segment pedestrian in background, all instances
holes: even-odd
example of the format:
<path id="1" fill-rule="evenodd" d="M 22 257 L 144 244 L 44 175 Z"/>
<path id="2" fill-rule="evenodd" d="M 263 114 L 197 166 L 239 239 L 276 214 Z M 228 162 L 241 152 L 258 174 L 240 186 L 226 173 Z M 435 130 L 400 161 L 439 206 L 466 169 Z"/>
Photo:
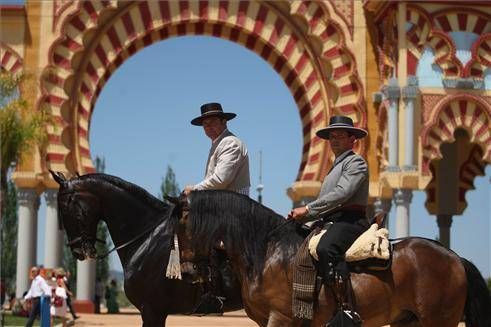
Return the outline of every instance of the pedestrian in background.
<path id="1" fill-rule="evenodd" d="M 33 266 L 30 271 L 30 277 L 32 280 L 30 288 L 26 295 L 24 297 L 25 300 L 31 300 L 31 307 L 28 319 L 26 323 L 26 327 L 32 326 L 34 322 L 38 315 L 40 316 L 41 311 L 40 302 L 42 296 L 51 297 L 51 287 L 47 283 L 45 279 L 40 275 L 40 271 L 38 267 Z"/>

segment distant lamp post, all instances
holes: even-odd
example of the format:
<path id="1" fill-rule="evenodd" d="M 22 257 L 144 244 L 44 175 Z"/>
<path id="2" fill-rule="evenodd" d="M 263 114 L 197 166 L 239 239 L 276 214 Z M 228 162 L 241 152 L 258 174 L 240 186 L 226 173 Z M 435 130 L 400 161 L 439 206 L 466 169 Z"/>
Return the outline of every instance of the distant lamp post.
<path id="1" fill-rule="evenodd" d="M 262 190 L 264 189 L 264 185 L 262 183 L 262 151 L 260 151 L 259 154 L 259 183 L 256 189 L 258 193 L 258 202 L 262 204 Z"/>

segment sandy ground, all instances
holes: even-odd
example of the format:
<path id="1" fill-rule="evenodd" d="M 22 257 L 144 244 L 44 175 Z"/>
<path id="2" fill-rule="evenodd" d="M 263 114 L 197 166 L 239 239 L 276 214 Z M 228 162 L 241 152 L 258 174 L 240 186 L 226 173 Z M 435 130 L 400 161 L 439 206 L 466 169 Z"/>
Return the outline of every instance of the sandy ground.
<path id="1" fill-rule="evenodd" d="M 189 327 L 200 326 L 204 327 L 209 326 L 242 327 L 257 326 L 253 321 L 248 318 L 243 310 L 224 314 L 222 317 L 200 317 L 176 315 L 168 317 L 166 326 L 185 327 Z M 140 315 L 136 309 L 122 309 L 121 314 L 79 314 L 80 319 L 76 320 L 75 326 L 85 327 L 94 326 L 111 326 L 118 327 L 141 326 L 142 321 Z"/>
<path id="2" fill-rule="evenodd" d="M 193 327 L 197 326 L 206 327 L 210 326 L 237 327 L 250 327 L 258 325 L 248 318 L 243 310 L 224 314 L 222 317 L 200 317 L 176 315 L 168 317 L 166 326 L 177 327 Z M 141 317 L 136 309 L 122 309 L 121 314 L 80 314 L 81 318 L 76 321 L 75 326 L 85 327 L 94 326 L 111 326 L 118 327 L 141 326 Z M 458 327 L 465 327 L 465 324 L 461 323 Z"/>

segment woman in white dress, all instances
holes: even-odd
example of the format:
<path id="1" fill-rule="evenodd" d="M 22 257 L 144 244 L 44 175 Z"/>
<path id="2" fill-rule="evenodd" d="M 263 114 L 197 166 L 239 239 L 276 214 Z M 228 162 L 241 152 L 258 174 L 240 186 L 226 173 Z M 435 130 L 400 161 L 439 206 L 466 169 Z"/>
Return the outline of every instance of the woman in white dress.
<path id="1" fill-rule="evenodd" d="M 51 326 L 54 326 L 54 317 L 59 317 L 62 321 L 62 326 L 65 327 L 67 326 L 66 321 L 67 321 L 66 317 L 67 309 L 67 294 L 65 286 L 63 279 L 63 276 L 59 275 L 56 278 L 56 287 L 53 292 L 52 301 L 50 310 L 51 316 Z"/>

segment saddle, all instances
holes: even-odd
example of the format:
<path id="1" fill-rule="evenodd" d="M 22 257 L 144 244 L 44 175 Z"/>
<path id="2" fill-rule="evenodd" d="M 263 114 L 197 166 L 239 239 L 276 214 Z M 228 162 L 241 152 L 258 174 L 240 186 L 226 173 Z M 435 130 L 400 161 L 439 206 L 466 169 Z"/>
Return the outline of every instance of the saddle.
<path id="1" fill-rule="evenodd" d="M 311 320 L 313 317 L 313 307 L 316 300 L 322 284 L 322 279 L 318 274 L 316 266 L 318 259 L 316 249 L 319 241 L 323 234 L 327 232 L 332 223 L 328 223 L 321 227 L 317 226 L 304 241 L 298 251 L 294 258 L 293 277 L 293 297 L 292 301 L 294 317 Z M 378 214 L 371 222 L 369 229 L 362 234 L 352 245 L 346 252 L 345 257 L 351 272 L 359 272 L 369 270 L 388 270 L 391 264 L 392 252 L 391 244 L 388 239 L 388 229 L 378 227 L 383 226 L 383 222 L 385 218 L 385 214 Z"/>

